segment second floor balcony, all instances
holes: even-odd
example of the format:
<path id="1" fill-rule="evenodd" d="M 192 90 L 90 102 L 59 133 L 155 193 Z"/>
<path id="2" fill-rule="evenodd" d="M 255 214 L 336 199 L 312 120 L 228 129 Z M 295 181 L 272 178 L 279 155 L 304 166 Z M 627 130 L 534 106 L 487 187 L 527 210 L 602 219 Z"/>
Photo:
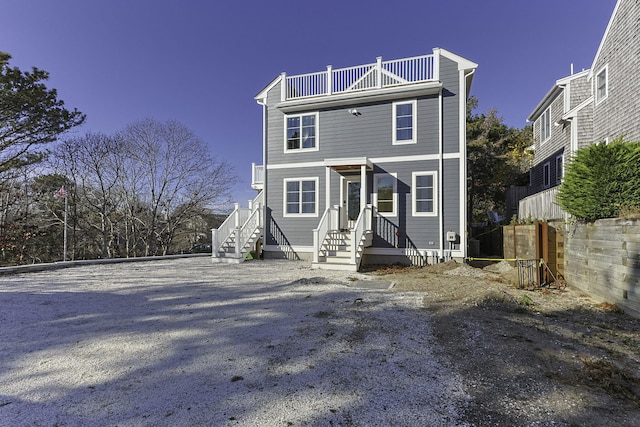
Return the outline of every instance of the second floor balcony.
<path id="1" fill-rule="evenodd" d="M 431 54 L 422 56 L 386 61 L 379 57 L 375 63 L 339 69 L 334 69 L 329 65 L 325 71 L 300 75 L 288 76 L 282 73 L 281 102 L 292 101 L 308 98 L 346 94 L 378 89 L 438 81 L 438 55 Z"/>

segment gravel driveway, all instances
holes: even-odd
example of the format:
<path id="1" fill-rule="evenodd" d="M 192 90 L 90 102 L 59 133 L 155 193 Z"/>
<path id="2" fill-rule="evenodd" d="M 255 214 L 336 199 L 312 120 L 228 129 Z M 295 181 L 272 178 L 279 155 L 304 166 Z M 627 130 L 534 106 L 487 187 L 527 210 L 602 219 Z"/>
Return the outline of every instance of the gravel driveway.
<path id="1" fill-rule="evenodd" d="M 382 425 L 407 426 L 458 426 L 467 398 L 461 380 L 434 353 L 434 339 L 428 314 L 422 309 L 422 294 L 391 292 L 355 273 L 314 271 L 305 263 L 286 261 L 257 261 L 236 265 L 212 264 L 207 257 L 92 266 L 0 277 L 0 426 L 188 426 L 359 426 Z"/>

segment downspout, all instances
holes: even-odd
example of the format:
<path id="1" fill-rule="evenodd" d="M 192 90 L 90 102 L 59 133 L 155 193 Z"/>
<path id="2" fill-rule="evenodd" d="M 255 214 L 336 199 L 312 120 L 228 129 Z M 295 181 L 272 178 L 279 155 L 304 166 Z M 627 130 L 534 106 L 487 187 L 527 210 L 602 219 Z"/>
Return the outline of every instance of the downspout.
<path id="1" fill-rule="evenodd" d="M 467 176 L 468 172 L 467 161 L 467 137 L 466 132 L 467 128 L 466 121 L 467 101 L 468 103 L 467 83 L 476 70 L 474 67 L 471 71 L 465 74 L 460 86 L 464 85 L 461 91 L 464 95 L 463 100 L 463 107 L 461 115 L 461 158 L 461 194 L 463 194 L 462 202 L 465 209 L 461 210 L 460 217 L 461 225 L 460 229 L 461 233 L 460 240 L 460 250 L 463 259 L 467 257 L 467 249 L 469 232 L 468 227 L 468 193 Z"/>
<path id="2" fill-rule="evenodd" d="M 262 138 L 263 171 L 263 186 L 262 190 L 263 194 L 262 201 L 262 211 L 260 214 L 262 218 L 261 220 L 262 226 L 262 248 L 264 251 L 265 243 L 265 232 L 267 228 L 266 222 L 267 218 L 267 179 L 268 177 L 266 143 L 267 139 L 267 108 L 266 97 L 260 100 L 257 100 L 257 103 L 262 106 L 263 133 Z"/>
<path id="3" fill-rule="evenodd" d="M 438 189 L 439 235 L 439 257 L 444 260 L 444 220 L 443 203 L 444 175 L 443 171 L 444 155 L 444 141 L 443 118 L 443 88 L 441 87 L 439 91 L 439 147 L 438 168 L 439 172 Z"/>

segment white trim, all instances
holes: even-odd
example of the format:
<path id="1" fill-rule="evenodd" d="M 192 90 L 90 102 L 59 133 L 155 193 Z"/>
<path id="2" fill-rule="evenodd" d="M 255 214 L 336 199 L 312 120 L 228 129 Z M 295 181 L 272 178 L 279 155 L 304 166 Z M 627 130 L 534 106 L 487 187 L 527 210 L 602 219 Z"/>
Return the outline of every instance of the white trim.
<path id="1" fill-rule="evenodd" d="M 378 190 L 377 186 L 379 177 L 390 176 L 393 178 L 393 185 L 392 208 L 392 212 L 381 212 L 378 210 L 378 214 L 384 217 L 397 217 L 398 213 L 398 204 L 397 181 L 397 173 L 377 173 L 373 175 L 372 202 L 373 206 L 378 207 Z"/>
<path id="2" fill-rule="evenodd" d="M 319 151 L 319 143 L 320 139 L 319 132 L 319 112 L 308 112 L 310 113 L 292 114 L 284 114 L 284 144 L 283 148 L 285 153 L 298 153 L 315 151 Z M 314 116 L 314 126 L 315 130 L 314 139 L 314 147 L 306 148 L 302 148 L 303 142 L 302 133 L 300 136 L 300 148 L 294 149 L 287 149 L 288 140 L 287 136 L 288 125 L 287 121 L 289 118 L 298 117 L 300 118 L 300 128 L 302 128 L 302 118 L 305 116 Z"/>
<path id="3" fill-rule="evenodd" d="M 548 141 L 551 137 L 551 106 L 548 106 L 543 112 L 540 116 L 540 143 L 541 145 Z M 548 134 L 546 136 L 542 134 L 545 128 L 544 124 L 545 118 L 544 116 L 548 114 L 547 126 L 546 127 L 548 130 Z"/>
<path id="4" fill-rule="evenodd" d="M 412 216 L 419 217 L 433 217 L 438 215 L 438 198 L 439 194 L 438 187 L 438 171 L 413 171 L 412 174 L 411 199 L 412 211 Z M 432 198 L 433 200 L 433 212 L 418 212 L 416 209 L 417 193 L 417 189 L 416 180 L 417 176 L 428 176 L 426 175 L 432 176 L 433 180 L 432 186 L 433 194 Z"/>
<path id="5" fill-rule="evenodd" d="M 318 217 L 319 207 L 319 177 L 299 177 L 294 178 L 283 178 L 283 195 L 282 199 L 283 207 L 283 217 L 288 218 L 297 218 L 314 217 Z M 315 190 L 314 194 L 315 198 L 315 213 L 287 213 L 287 182 L 298 182 L 302 184 L 303 181 L 315 181 Z M 301 185 L 299 191 L 300 193 L 300 198 L 299 203 L 302 204 L 302 187 Z"/>
<path id="6" fill-rule="evenodd" d="M 427 155 L 403 156 L 393 156 L 387 157 L 369 158 L 367 164 L 378 164 L 402 162 L 417 162 L 433 160 L 440 160 L 440 154 L 429 154 Z M 336 166 L 340 164 L 333 158 L 331 164 L 327 164 L 327 161 L 322 161 L 302 162 L 292 163 L 272 164 L 266 165 L 266 169 L 273 170 L 303 168 L 317 167 Z M 462 155 L 459 153 L 444 153 L 442 157 L 446 160 L 451 159 L 461 159 Z M 344 164 L 349 164 L 349 162 L 345 160 Z"/>
<path id="7" fill-rule="evenodd" d="M 417 144 L 417 100 L 413 99 L 415 100 L 392 102 L 392 145 L 396 145 Z M 412 138 L 407 140 L 397 140 L 397 107 L 401 105 L 405 105 L 409 103 L 412 107 L 412 130 Z"/>
<path id="8" fill-rule="evenodd" d="M 606 64 L 602 67 L 601 67 L 595 75 L 593 82 L 594 87 L 593 92 L 596 106 L 608 98 L 609 88 L 609 79 L 608 64 Z M 598 96 L 599 89 L 598 84 L 598 77 L 603 71 L 605 74 L 605 93 L 603 97 Z"/>

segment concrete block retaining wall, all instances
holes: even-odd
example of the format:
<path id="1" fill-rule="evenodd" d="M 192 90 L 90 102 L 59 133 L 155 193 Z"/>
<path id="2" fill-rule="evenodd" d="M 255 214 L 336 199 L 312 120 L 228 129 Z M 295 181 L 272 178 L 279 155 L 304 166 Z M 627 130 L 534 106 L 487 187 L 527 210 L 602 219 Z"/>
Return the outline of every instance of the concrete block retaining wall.
<path id="1" fill-rule="evenodd" d="M 581 290 L 598 300 L 614 304 L 632 316 L 640 318 L 640 220 L 605 219 L 590 223 L 567 224 L 565 241 L 565 277 L 568 284 Z"/>

